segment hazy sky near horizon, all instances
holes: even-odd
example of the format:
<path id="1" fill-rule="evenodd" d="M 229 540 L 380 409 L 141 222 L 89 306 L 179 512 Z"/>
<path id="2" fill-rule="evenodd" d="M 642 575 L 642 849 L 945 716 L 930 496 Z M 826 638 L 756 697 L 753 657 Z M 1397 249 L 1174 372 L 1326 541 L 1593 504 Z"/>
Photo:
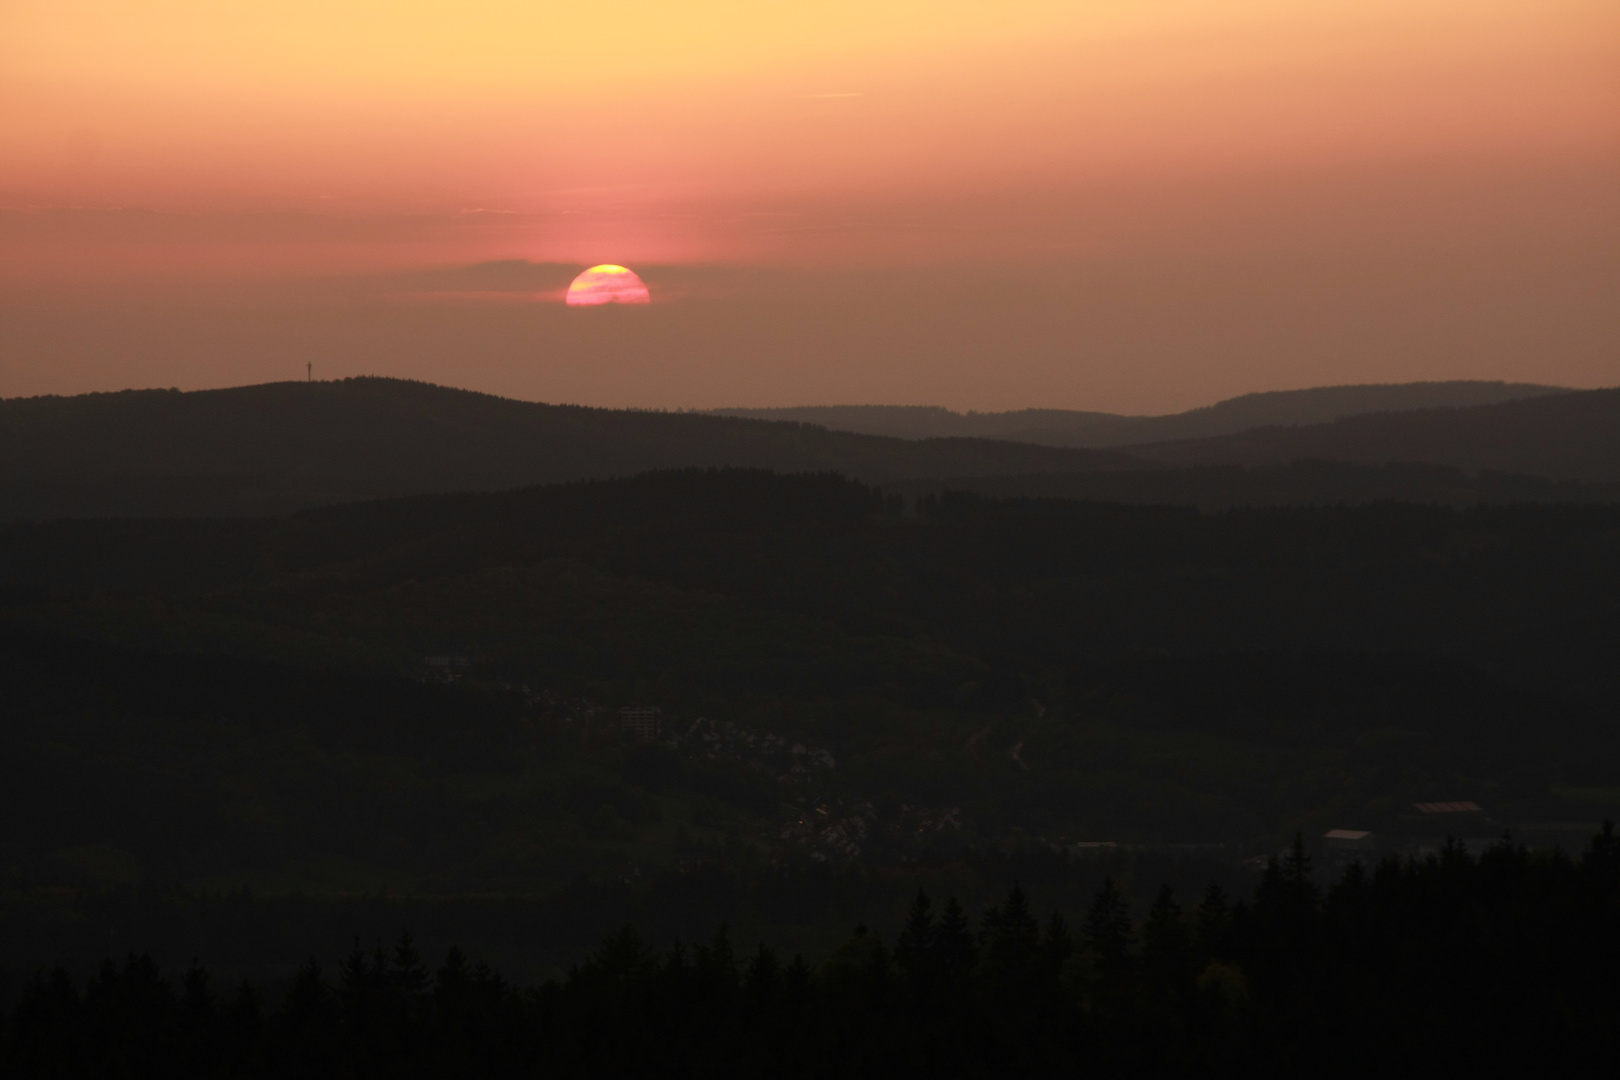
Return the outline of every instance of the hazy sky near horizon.
<path id="1" fill-rule="evenodd" d="M 543 400 L 658 407 L 880 402 L 1167 412 L 1247 391 L 1351 382 L 1493 377 L 1584 386 L 1620 384 L 1620 8 L 1610 0 L 914 0 L 699 0 L 579 5 L 510 0 L 283 0 L 0 0 L 0 396 L 254 382 L 302 375 L 394 374 Z M 603 261 L 629 265 L 647 279 L 656 302 L 644 310 L 570 311 L 557 301 L 572 271 Z"/>

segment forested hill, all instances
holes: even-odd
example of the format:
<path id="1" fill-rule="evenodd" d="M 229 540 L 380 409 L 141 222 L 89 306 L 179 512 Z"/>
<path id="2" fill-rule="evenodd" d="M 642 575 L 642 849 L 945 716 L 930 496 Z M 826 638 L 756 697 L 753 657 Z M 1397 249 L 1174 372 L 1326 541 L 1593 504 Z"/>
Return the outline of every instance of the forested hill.
<path id="1" fill-rule="evenodd" d="M 1452 504 L 1611 501 L 1620 478 L 1620 391 L 1567 392 L 1482 406 L 1371 414 L 1310 426 L 1260 428 L 1219 438 L 1157 443 L 1124 451 L 1038 445 L 1012 430 L 1002 438 L 904 438 L 830 430 L 810 423 L 529 403 L 422 383 L 376 377 L 331 382 L 287 383 L 188 393 L 155 390 L 0 401 L 0 518 L 274 516 L 348 501 L 613 478 L 669 467 L 749 467 L 788 473 L 830 472 L 912 493 L 955 487 L 1000 494 L 1035 494 L 1129 502 L 1205 506 L 1360 503 L 1393 500 Z M 1546 390 L 1501 384 L 1448 384 L 1344 388 L 1247 397 L 1169 419 L 1182 426 L 1138 428 L 1138 434 L 1254 422 L 1292 423 L 1327 411 Z M 1105 425 L 1142 419 L 1031 409 L 970 418 L 989 435 L 988 422 Z M 926 434 L 957 413 L 906 409 L 908 435 Z M 1435 472 L 1433 467 L 1519 474 L 1511 477 Z"/>
<path id="2" fill-rule="evenodd" d="M 92 950 L 157 947 L 127 926 L 188 925 L 163 913 L 79 915 L 38 890 L 137 882 L 332 896 L 528 897 L 504 910 L 462 906 L 462 922 L 376 914 L 387 934 L 409 924 L 532 972 L 572 962 L 595 937 L 632 917 L 662 942 L 708 932 L 715 922 L 809 950 L 825 926 L 884 925 L 919 874 L 944 875 L 974 907 L 1017 881 L 1048 905 L 1122 867 L 1092 843 L 1128 845 L 1136 881 L 1198 888 L 1302 831 L 1369 830 L 1389 854 L 1438 846 L 1445 835 L 1569 845 L 1619 807 L 1620 507 L 1379 505 L 1219 512 L 950 495 L 901 500 L 840 477 L 688 470 L 553 487 L 375 501 L 259 521 L 103 520 L 0 524 L 0 955 L 0 969 L 21 970 L 70 937 Z M 644 703 L 665 710 L 656 745 L 630 741 L 618 708 Z M 301 923 L 283 941 L 244 966 L 307 956 L 320 934 Z M 1419 804 L 1468 801 L 1480 812 L 1437 821 Z M 164 948 L 209 960 L 189 930 Z M 1053 853 L 1080 844 L 1073 866 Z"/>
<path id="3" fill-rule="evenodd" d="M 360 498 L 501 488 L 628 475 L 654 468 L 744 466 L 787 472 L 836 472 L 869 481 L 924 477 L 1060 472 L 1129 467 L 1132 459 L 1111 453 L 962 439 L 919 442 L 842 433 L 804 425 L 704 416 L 528 403 L 434 385 L 381 378 L 359 378 L 333 382 L 283 383 L 201 392 L 143 391 L 0 401 L 0 517 L 230 515 L 277 513 Z"/>
<path id="4" fill-rule="evenodd" d="M 1457 381 L 1333 386 L 1247 394 L 1185 412 L 1155 417 L 1055 409 L 957 413 L 940 407 L 867 405 L 713 410 L 715 415 L 818 424 L 835 430 L 910 438 L 969 437 L 1001 439 L 1055 446 L 1108 448 L 1233 434 L 1258 427 L 1318 424 L 1360 414 L 1443 408 L 1464 408 L 1568 392 L 1562 388 L 1533 384 L 1462 380 Z"/>
<path id="5" fill-rule="evenodd" d="M 1464 409 L 1436 409 L 1351 416 L 1329 423 L 1299 427 L 1267 427 L 1216 438 L 1131 447 L 1130 453 L 1173 465 L 1265 465 L 1301 460 L 1324 460 L 1370 464 L 1409 462 L 1529 474 L 1560 480 L 1603 482 L 1620 479 L 1620 388 L 1565 393 Z"/>

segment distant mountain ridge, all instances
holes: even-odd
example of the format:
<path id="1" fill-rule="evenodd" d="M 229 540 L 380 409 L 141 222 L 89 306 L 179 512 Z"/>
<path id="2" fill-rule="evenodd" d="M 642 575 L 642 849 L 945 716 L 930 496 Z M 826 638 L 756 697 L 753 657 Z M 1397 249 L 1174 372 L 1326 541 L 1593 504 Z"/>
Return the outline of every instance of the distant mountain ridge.
<path id="1" fill-rule="evenodd" d="M 706 410 L 706 415 L 812 424 L 847 432 L 913 439 L 969 437 L 1034 441 L 1015 437 L 1032 430 L 1079 428 L 1088 425 L 1106 426 L 1136 419 L 1109 413 L 1050 409 L 1029 409 L 995 413 L 959 413 L 937 406 L 846 405 L 767 408 L 733 408 Z"/>
<path id="2" fill-rule="evenodd" d="M 732 408 L 709 410 L 711 415 L 817 424 L 835 430 L 903 438 L 978 437 L 1078 448 L 1113 448 L 1233 434 L 1256 427 L 1316 425 L 1359 414 L 1441 408 L 1464 408 L 1569 392 L 1565 387 L 1494 381 L 1453 381 L 1335 386 L 1248 394 L 1182 413 L 1159 416 L 1138 416 L 1055 409 L 1029 409 L 995 413 L 958 413 L 935 406 L 821 406 L 762 409 Z"/>
<path id="3" fill-rule="evenodd" d="M 0 401 L 0 518 L 78 516 L 231 516 L 287 513 L 304 507 L 369 498 L 502 488 L 624 476 L 659 468 L 743 466 L 788 473 L 835 472 L 870 482 L 937 476 L 1079 471 L 1134 467 L 1133 459 L 1110 452 L 969 439 L 907 440 L 829 431 L 819 427 L 710 416 L 531 403 L 423 383 L 368 377 L 331 382 L 283 383 L 186 393 L 156 390 Z"/>
<path id="4" fill-rule="evenodd" d="M 836 473 L 912 495 L 953 486 L 979 491 L 1108 501 L 1206 506 L 1350 503 L 1397 500 L 1465 505 L 1483 502 L 1609 502 L 1620 492 L 1620 390 L 1547 393 L 1484 405 L 1353 414 L 1328 422 L 1250 427 L 1231 434 L 1127 444 L 1123 450 L 1040 445 L 1004 437 L 893 437 L 830 430 L 823 426 L 740 417 L 548 405 L 384 377 L 333 382 L 279 383 L 212 391 L 141 391 L 0 401 L 0 518 L 276 516 L 319 505 L 433 493 L 482 491 L 628 476 L 657 469 L 743 467 L 786 473 Z M 1299 417 L 1393 400 L 1387 388 L 1351 388 L 1239 398 L 1134 430 L 1204 430 L 1281 414 Z M 1399 400 L 1509 393 L 1504 384 L 1413 384 Z M 902 409 L 914 432 L 928 432 L 958 413 Z M 983 430 L 1008 418 L 1051 417 L 1055 410 L 978 415 Z M 1129 419 L 1075 413 L 1097 428 Z"/>
<path id="5" fill-rule="evenodd" d="M 1491 471 L 1533 475 L 1560 481 L 1609 484 L 1620 479 L 1620 388 L 1570 392 L 1478 406 L 1353 415 L 1328 423 L 1294 427 L 1259 427 L 1235 434 L 1129 447 L 1133 455 L 1176 467 L 1216 465 L 1270 466 L 1305 460 L 1373 464 L 1403 462 L 1450 466 L 1474 472 Z"/>

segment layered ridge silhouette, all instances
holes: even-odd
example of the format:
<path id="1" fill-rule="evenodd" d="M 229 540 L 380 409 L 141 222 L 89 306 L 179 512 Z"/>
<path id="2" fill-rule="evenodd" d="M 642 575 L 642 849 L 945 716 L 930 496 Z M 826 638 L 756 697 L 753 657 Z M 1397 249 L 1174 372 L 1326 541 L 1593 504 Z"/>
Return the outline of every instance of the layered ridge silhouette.
<path id="1" fill-rule="evenodd" d="M 1597 483 L 1620 480 L 1620 388 L 1562 393 L 1469 408 L 1434 409 L 1350 416 L 1329 423 L 1295 427 L 1270 426 L 1221 437 L 1131 447 L 1130 453 L 1169 465 L 1270 465 L 1305 460 L 1376 464 L 1406 462 L 1442 465 L 1473 471 L 1487 470 L 1540 476 L 1561 481 Z"/>
<path id="2" fill-rule="evenodd" d="M 1209 426 L 1284 415 L 1297 418 L 1398 399 L 1417 403 L 1457 391 L 1463 397 L 1535 390 L 1536 395 L 1464 407 L 1353 414 L 1323 423 L 1275 422 L 1231 434 L 1134 444 L 1120 451 L 1017 442 L 1012 436 L 907 438 L 832 430 L 810 422 L 548 405 L 388 378 L 276 384 L 183 393 L 158 390 L 0 401 L 0 517 L 276 515 L 333 502 L 611 478 L 667 467 L 753 467 L 784 473 L 836 473 L 910 494 L 958 488 L 986 493 L 1219 507 L 1228 505 L 1358 503 L 1385 499 L 1470 505 L 1474 503 L 1611 501 L 1620 495 L 1620 390 L 1541 392 L 1521 384 L 1414 384 L 1413 387 L 1340 387 L 1281 395 L 1254 395 L 1169 419 Z M 945 410 L 915 410 L 921 432 Z"/>
<path id="3" fill-rule="evenodd" d="M 1108 448 L 1232 434 L 1257 427 L 1317 424 L 1359 414 L 1438 408 L 1462 408 L 1567 392 L 1563 387 L 1493 381 L 1449 381 L 1337 386 L 1247 394 L 1181 413 L 1161 416 L 1137 416 L 1074 410 L 1032 409 L 987 413 L 959 413 L 936 406 L 818 406 L 762 409 L 732 408 L 712 410 L 714 415 L 819 424 L 830 429 L 903 438 L 984 437 L 1057 446 Z"/>
<path id="4" fill-rule="evenodd" d="M 397 379 L 359 378 L 334 382 L 284 383 L 188 393 L 158 390 L 10 400 L 0 404 L 0 516 L 265 514 L 361 498 L 502 488 L 629 475 L 655 468 L 745 466 L 790 473 L 833 472 L 874 482 L 933 476 L 1082 471 L 1133 467 L 1132 458 L 1108 452 L 967 439 L 914 441 L 836 432 L 815 426 L 697 415 L 539 404 Z"/>

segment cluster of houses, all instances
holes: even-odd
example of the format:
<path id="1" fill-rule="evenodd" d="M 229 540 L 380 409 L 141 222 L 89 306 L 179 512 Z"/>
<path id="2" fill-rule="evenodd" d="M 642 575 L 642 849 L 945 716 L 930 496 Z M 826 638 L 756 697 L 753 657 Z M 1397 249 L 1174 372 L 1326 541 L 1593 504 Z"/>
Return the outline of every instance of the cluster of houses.
<path id="1" fill-rule="evenodd" d="M 741 762 L 774 775 L 780 783 L 802 783 L 837 766 L 832 751 L 730 721 L 714 721 L 702 716 L 687 724 L 677 713 L 649 705 L 631 705 L 618 709 L 619 737 L 638 742 L 660 742 L 684 756 Z M 1387 855 L 1421 857 L 1438 852 L 1449 839 L 1476 856 L 1502 840 L 1503 832 L 1477 803 L 1466 800 L 1413 803 L 1395 832 L 1382 835 L 1364 829 L 1336 828 L 1323 832 L 1315 846 L 1324 869 L 1337 871 L 1353 862 L 1371 863 Z M 870 801 L 802 798 L 779 830 L 779 841 L 804 851 L 816 861 L 841 862 L 858 858 L 877 830 L 913 838 L 963 830 L 960 808 L 901 807 L 893 819 L 882 824 Z M 466 655 L 423 656 L 422 680 L 453 683 L 466 676 L 471 663 Z M 598 717 L 613 715 L 605 706 L 580 699 L 567 712 L 591 728 Z M 505 689 L 521 693 L 529 704 L 557 704 L 549 693 L 536 694 L 527 686 L 503 684 Z M 1054 845 L 1082 855 L 1081 849 L 1113 849 L 1113 842 Z M 1587 826 L 1525 826 L 1520 829 L 1575 833 L 1589 830 Z M 1244 862 L 1260 866 L 1272 857 L 1261 856 Z M 1559 843 L 1568 840 L 1560 834 L 1548 842 Z"/>
<path id="2" fill-rule="evenodd" d="M 660 741 L 676 752 L 711 760 L 730 759 L 757 766 L 788 780 L 806 779 L 818 771 L 832 771 L 837 767 L 832 751 L 799 741 L 792 741 L 768 731 L 761 731 L 730 721 L 715 721 L 703 716 L 688 724 L 675 712 L 666 712 L 655 706 L 638 705 L 620 708 L 620 730 L 623 737 L 642 742 Z"/>
<path id="3" fill-rule="evenodd" d="M 803 800 L 782 825 L 778 837 L 782 844 L 807 854 L 812 861 L 838 863 L 857 859 L 880 834 L 902 841 L 929 838 L 941 833 L 956 834 L 962 830 L 960 807 L 943 808 L 913 807 L 904 804 L 885 820 L 869 800 L 836 798 L 811 801 Z"/>
<path id="4" fill-rule="evenodd" d="M 1337 869 L 1356 861 L 1371 863 L 1384 856 L 1424 857 L 1439 852 L 1448 840 L 1459 844 L 1472 855 L 1477 856 L 1502 840 L 1502 831 L 1477 802 L 1465 800 L 1414 803 L 1404 816 L 1397 833 L 1381 836 L 1367 830 L 1341 828 L 1329 830 L 1320 838 L 1320 849 L 1329 868 Z"/>
<path id="5" fill-rule="evenodd" d="M 821 862 L 853 860 L 861 855 L 863 845 L 878 824 L 878 816 L 871 803 L 863 800 L 850 801 L 835 799 L 802 804 L 782 826 L 779 836 L 780 841 L 808 850 L 810 860 Z"/>
<path id="6" fill-rule="evenodd" d="M 895 827 L 899 833 L 923 836 L 950 831 L 960 832 L 962 828 L 960 807 L 942 808 L 912 807 L 903 803 Z"/>
<path id="7" fill-rule="evenodd" d="M 459 681 L 467 672 L 470 667 L 470 657 L 457 655 L 431 655 L 422 657 L 424 675 L 421 681 L 434 681 L 448 683 Z"/>

